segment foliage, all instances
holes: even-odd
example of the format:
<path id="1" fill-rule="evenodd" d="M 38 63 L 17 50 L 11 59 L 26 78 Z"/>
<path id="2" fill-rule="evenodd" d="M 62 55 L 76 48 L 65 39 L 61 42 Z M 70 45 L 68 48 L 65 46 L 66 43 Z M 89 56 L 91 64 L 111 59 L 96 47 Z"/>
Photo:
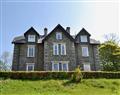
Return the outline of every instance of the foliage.
<path id="1" fill-rule="evenodd" d="M 10 52 L 6 51 L 5 52 L 4 51 L 0 57 L 0 71 L 7 71 L 11 70 L 11 65 L 12 61 L 11 63 L 12 59 L 12 54 L 11 56 Z"/>
<path id="2" fill-rule="evenodd" d="M 5 80 L 1 80 L 0 85 L 1 85 L 0 90 L 1 95 L 119 95 L 120 93 L 120 79 L 102 79 L 84 79 L 82 83 L 68 83 L 68 80 L 33 80 L 35 81 L 27 80 L 14 80 L 9 79 Z M 65 84 L 67 85 L 64 85 Z"/>
<path id="3" fill-rule="evenodd" d="M 117 34 L 113 33 L 108 33 L 110 34 L 104 35 L 106 41 L 111 41 L 118 44 L 120 41 L 119 36 L 118 38 Z"/>
<path id="4" fill-rule="evenodd" d="M 113 41 L 108 41 L 104 42 L 104 43 L 100 45 L 99 50 L 100 60 L 104 71 L 120 71 L 120 46 L 116 43 Z"/>
<path id="5" fill-rule="evenodd" d="M 83 76 L 79 66 L 74 70 L 76 71 L 72 74 L 71 79 L 72 82 L 81 82 Z"/>
<path id="6" fill-rule="evenodd" d="M 112 78 L 110 79 L 115 78 L 120 78 L 120 72 L 101 72 L 103 71 L 99 72 L 84 72 L 78 73 L 78 70 L 76 74 L 76 72 L 25 72 L 27 71 L 23 72 L 17 72 L 13 71 L 15 72 L 0 72 L 0 78 L 4 78 L 7 79 L 5 78 L 18 79 L 32 79 L 30 80 L 35 79 L 33 80 L 40 79 L 71 79 L 71 76 L 75 74 L 75 77 L 72 78 L 75 79 L 78 81 L 82 79 L 82 74 L 84 79 L 93 78 L 109 78 L 107 79 Z"/>
<path id="7" fill-rule="evenodd" d="M 2 71 L 5 67 L 3 66 L 5 66 L 2 60 L 0 60 L 0 71 Z"/>

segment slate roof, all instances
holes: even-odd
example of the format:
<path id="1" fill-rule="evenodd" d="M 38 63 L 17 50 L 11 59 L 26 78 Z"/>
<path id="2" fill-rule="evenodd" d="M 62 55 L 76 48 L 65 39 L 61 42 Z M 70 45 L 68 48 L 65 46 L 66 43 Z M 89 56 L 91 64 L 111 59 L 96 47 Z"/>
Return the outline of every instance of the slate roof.
<path id="1" fill-rule="evenodd" d="M 13 43 L 26 43 L 26 40 L 24 36 L 18 36 L 14 38 L 12 42 Z M 90 44 L 100 44 L 100 41 L 96 41 L 95 39 L 90 38 Z M 42 37 L 40 39 L 39 38 L 37 43 L 42 43 L 42 42 L 45 37 L 44 36 Z M 75 38 L 75 36 L 72 37 Z"/>
<path id="2" fill-rule="evenodd" d="M 98 41 L 94 39 L 90 38 L 90 44 L 100 44 L 100 41 Z"/>
<path id="3" fill-rule="evenodd" d="M 62 31 L 71 41 L 75 41 L 75 40 L 63 27 L 59 24 L 46 36 L 43 40 L 43 41 L 47 40 L 52 33 L 57 29 L 63 30 Z"/>
<path id="4" fill-rule="evenodd" d="M 13 43 L 26 43 L 26 40 L 24 36 L 18 36 L 14 38 L 12 42 Z"/>
<path id="5" fill-rule="evenodd" d="M 29 31 L 33 31 L 39 36 L 40 36 L 38 32 L 32 27 L 28 29 L 24 34 L 25 36 Z"/>
<path id="6" fill-rule="evenodd" d="M 88 35 L 91 36 L 91 34 L 87 32 L 87 30 L 83 28 L 82 28 L 78 34 L 77 33 L 76 37 L 83 33 L 83 32 Z"/>
<path id="7" fill-rule="evenodd" d="M 81 31 L 85 31 L 88 35 L 91 35 L 83 28 L 76 36 L 75 35 L 71 35 L 59 24 L 46 36 L 45 35 L 40 35 L 38 33 L 32 26 L 29 30 L 34 29 L 37 34 L 39 35 L 40 38 L 38 39 L 37 43 L 41 43 L 47 39 L 48 39 L 49 35 L 51 35 L 53 31 L 54 32 L 57 28 L 60 28 L 61 30 L 64 31 L 64 32 L 66 36 L 70 38 L 70 40 L 75 41 L 76 36 L 78 36 L 80 34 Z M 24 35 L 15 37 L 13 40 L 12 43 L 21 43 L 22 44 L 22 43 L 26 43 L 27 42 Z M 95 40 L 95 39 L 92 39 L 90 38 L 90 44 L 100 44 L 100 42 Z M 26 32 L 24 33 L 25 34 Z M 27 32 L 29 32 L 27 31 Z"/>

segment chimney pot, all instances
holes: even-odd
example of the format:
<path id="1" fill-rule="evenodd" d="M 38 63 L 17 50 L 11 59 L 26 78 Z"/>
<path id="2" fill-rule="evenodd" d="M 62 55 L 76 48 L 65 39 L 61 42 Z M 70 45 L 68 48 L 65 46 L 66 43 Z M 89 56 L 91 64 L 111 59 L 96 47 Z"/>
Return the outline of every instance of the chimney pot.
<path id="1" fill-rule="evenodd" d="M 66 31 L 70 34 L 70 27 L 66 27 Z"/>
<path id="2" fill-rule="evenodd" d="M 44 28 L 44 34 L 46 37 L 48 29 L 46 28 Z"/>

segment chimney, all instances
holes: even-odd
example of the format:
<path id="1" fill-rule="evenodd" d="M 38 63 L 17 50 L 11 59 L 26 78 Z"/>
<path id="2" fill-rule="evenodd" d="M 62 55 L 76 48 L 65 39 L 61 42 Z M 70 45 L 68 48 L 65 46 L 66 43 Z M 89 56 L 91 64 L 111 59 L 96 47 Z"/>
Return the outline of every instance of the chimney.
<path id="1" fill-rule="evenodd" d="M 66 31 L 70 34 L 70 27 L 66 27 Z"/>
<path id="2" fill-rule="evenodd" d="M 48 29 L 46 28 L 44 28 L 44 36 L 48 35 L 47 34 Z"/>

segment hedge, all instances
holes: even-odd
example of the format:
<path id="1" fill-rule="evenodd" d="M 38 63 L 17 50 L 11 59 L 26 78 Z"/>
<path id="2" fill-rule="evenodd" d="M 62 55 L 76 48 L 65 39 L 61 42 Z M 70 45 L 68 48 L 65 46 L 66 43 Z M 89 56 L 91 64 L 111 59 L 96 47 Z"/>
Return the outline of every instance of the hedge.
<path id="1" fill-rule="evenodd" d="M 71 78 L 71 75 L 76 72 L 52 72 L 48 71 L 50 72 L 42 71 L 31 72 L 21 71 L 12 71 L 10 72 L 0 72 L 0 78 L 4 78 L 19 79 L 67 79 Z M 109 72 L 101 71 L 97 72 L 94 71 L 90 72 L 82 72 L 83 77 L 84 79 L 95 78 L 105 78 L 116 79 L 120 79 L 120 72 Z"/>

